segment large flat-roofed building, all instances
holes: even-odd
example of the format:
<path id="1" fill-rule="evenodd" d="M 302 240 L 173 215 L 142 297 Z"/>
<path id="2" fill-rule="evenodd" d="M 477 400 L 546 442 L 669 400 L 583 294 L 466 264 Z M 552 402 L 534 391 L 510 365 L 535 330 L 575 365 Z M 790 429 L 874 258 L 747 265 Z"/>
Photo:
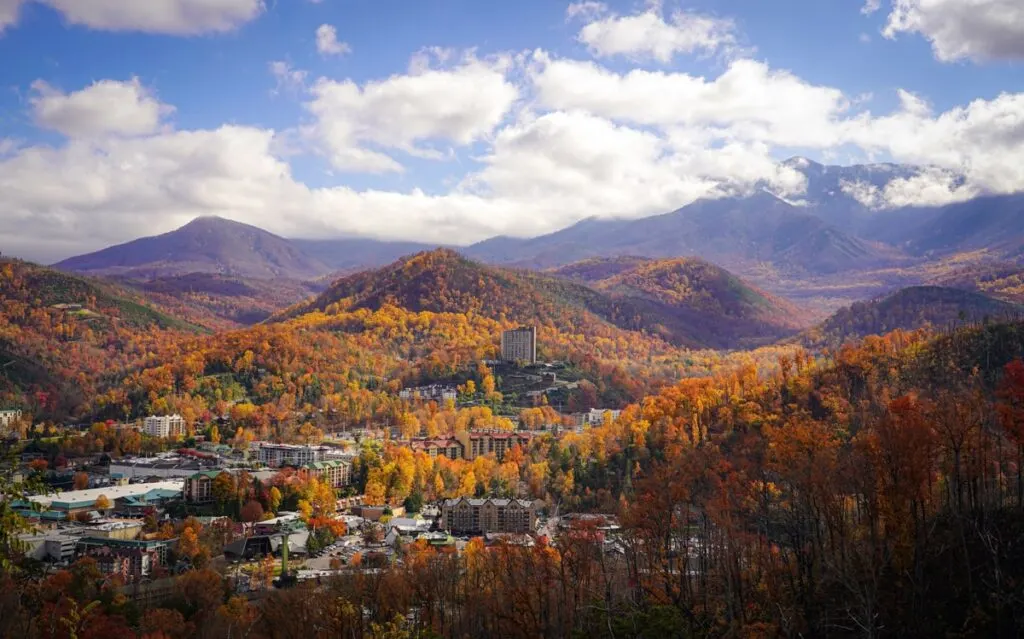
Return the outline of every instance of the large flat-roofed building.
<path id="1" fill-rule="evenodd" d="M 441 528 L 455 534 L 480 534 L 492 532 L 527 533 L 534 532 L 536 528 L 537 512 L 536 504 L 532 501 L 519 499 L 473 499 L 464 497 L 457 499 L 448 499 L 443 502 L 442 511 Z"/>
<path id="2" fill-rule="evenodd" d="M 152 477 L 165 478 L 187 478 L 199 472 L 216 468 L 216 462 L 190 457 L 174 455 L 168 455 L 160 457 L 144 458 L 124 458 L 112 461 L 109 470 L 110 476 L 131 479 L 143 479 Z"/>
<path id="3" fill-rule="evenodd" d="M 145 418 L 143 425 L 143 431 L 147 434 L 154 437 L 168 438 L 182 436 L 185 434 L 185 422 L 183 417 L 177 414 L 165 416 L 150 416 Z"/>
<path id="4" fill-rule="evenodd" d="M 259 442 L 253 444 L 257 449 L 259 462 L 271 467 L 278 467 L 286 465 L 298 467 L 325 460 L 331 448 L 324 446 L 278 444 L 264 442 Z"/>
<path id="5" fill-rule="evenodd" d="M 537 335 L 535 327 L 529 326 L 503 332 L 501 338 L 501 356 L 503 361 L 516 363 L 533 364 L 538 360 L 536 356 Z"/>
<path id="6" fill-rule="evenodd" d="M 96 510 L 96 502 L 102 496 L 119 508 L 134 504 L 153 504 L 181 496 L 185 484 L 182 480 L 168 480 L 166 481 L 103 487 L 76 491 L 69 491 L 58 494 L 29 496 L 28 500 L 52 511 L 64 512 L 69 517 L 78 513 Z"/>

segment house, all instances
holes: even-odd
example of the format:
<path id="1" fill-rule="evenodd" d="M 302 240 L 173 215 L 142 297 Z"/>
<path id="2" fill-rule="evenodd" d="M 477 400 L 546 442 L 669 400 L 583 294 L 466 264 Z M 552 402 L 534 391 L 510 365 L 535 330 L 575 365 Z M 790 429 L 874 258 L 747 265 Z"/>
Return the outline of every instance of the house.
<path id="1" fill-rule="evenodd" d="M 492 532 L 529 533 L 536 531 L 537 515 L 537 507 L 535 502 L 518 499 L 499 499 L 493 498 L 475 499 L 463 498 L 445 500 L 442 505 L 441 528 L 456 534 L 480 534 Z"/>
<path id="2" fill-rule="evenodd" d="M 154 437 L 167 438 L 183 436 L 185 433 L 185 421 L 179 414 L 167 416 L 150 416 L 145 418 L 143 426 L 143 432 Z"/>

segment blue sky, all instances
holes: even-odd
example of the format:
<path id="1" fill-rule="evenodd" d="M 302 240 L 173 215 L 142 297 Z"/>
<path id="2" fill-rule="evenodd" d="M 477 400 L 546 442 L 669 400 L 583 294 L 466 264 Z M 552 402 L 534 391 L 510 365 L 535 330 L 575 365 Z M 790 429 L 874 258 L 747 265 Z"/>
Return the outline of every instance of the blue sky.
<path id="1" fill-rule="evenodd" d="M 800 177 L 773 164 L 795 153 L 828 162 L 891 160 L 967 173 L 966 186 L 953 185 L 939 171 L 863 196 L 876 207 L 954 201 L 985 192 L 1024 189 L 1024 169 L 1005 167 L 1024 150 L 1024 9 L 1017 0 L 892 0 L 866 4 L 857 0 L 749 0 L 577 3 L 531 0 L 509 3 L 462 0 L 277 0 L 0 0 L 0 80 L 0 193 L 9 204 L 0 215 L 0 250 L 46 261 L 177 226 L 200 214 L 224 215 L 292 236 L 356 235 L 464 243 L 501 233 L 527 235 L 555 230 L 589 215 L 639 216 L 654 214 L 721 193 L 720 186 L 767 184 L 798 202 Z M 335 30 L 334 47 L 317 42 L 326 27 Z"/>

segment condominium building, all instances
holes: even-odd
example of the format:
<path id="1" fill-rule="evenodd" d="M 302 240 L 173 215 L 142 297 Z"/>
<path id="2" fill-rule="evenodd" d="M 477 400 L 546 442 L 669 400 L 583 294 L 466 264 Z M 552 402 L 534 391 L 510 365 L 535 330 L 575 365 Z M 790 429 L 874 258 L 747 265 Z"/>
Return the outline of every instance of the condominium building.
<path id="1" fill-rule="evenodd" d="M 412 451 L 422 451 L 427 453 L 431 457 L 446 457 L 450 459 L 460 459 L 464 457 L 464 445 L 454 438 L 418 438 L 411 441 L 409 446 Z"/>
<path id="2" fill-rule="evenodd" d="M 168 438 L 182 436 L 185 434 L 185 423 L 184 418 L 176 414 L 167 416 L 150 416 L 145 418 L 143 427 L 143 431 L 147 434 L 154 437 Z"/>
<path id="3" fill-rule="evenodd" d="M 331 488 L 339 488 L 351 484 L 351 463 L 345 460 L 326 460 L 303 465 L 302 470 L 310 476 L 326 482 Z"/>
<path id="4" fill-rule="evenodd" d="M 259 442 L 252 444 L 258 448 L 258 460 L 269 467 L 292 466 L 298 467 L 325 460 L 330 449 L 325 446 L 276 444 L 266 442 Z"/>
<path id="5" fill-rule="evenodd" d="M 501 338 L 501 356 L 503 361 L 519 363 L 532 364 L 537 362 L 536 351 L 537 340 L 536 327 L 529 326 L 503 332 Z"/>
<path id="6" fill-rule="evenodd" d="M 438 384 L 433 385 L 411 388 L 407 388 L 400 391 L 399 395 L 401 399 L 412 401 L 435 401 L 441 403 L 449 401 L 456 401 L 457 397 L 457 391 L 455 387 Z"/>
<path id="7" fill-rule="evenodd" d="M 192 503 L 209 503 L 214 501 L 213 489 L 213 483 L 217 476 L 226 471 L 222 470 L 209 470 L 196 473 L 192 475 L 185 481 L 184 488 L 184 497 L 187 502 Z"/>
<path id="8" fill-rule="evenodd" d="M 442 511 L 441 528 L 456 534 L 480 534 L 492 532 L 528 533 L 536 531 L 537 513 L 536 504 L 532 501 L 517 499 L 473 499 L 464 497 L 457 499 L 448 499 L 443 502 Z"/>
<path id="9" fill-rule="evenodd" d="M 577 413 L 573 415 L 576 427 L 593 426 L 600 426 L 604 424 L 606 419 L 617 420 L 621 414 L 622 410 L 602 409 L 591 409 L 589 412 Z"/>
<path id="10" fill-rule="evenodd" d="M 512 432 L 500 431 L 463 431 L 455 434 L 455 439 L 462 445 L 462 455 L 464 459 L 471 461 L 477 457 L 493 453 L 499 460 L 503 459 L 506 453 L 512 450 L 517 445 L 524 449 L 528 447 L 532 439 L 532 433 L 521 431 Z"/>

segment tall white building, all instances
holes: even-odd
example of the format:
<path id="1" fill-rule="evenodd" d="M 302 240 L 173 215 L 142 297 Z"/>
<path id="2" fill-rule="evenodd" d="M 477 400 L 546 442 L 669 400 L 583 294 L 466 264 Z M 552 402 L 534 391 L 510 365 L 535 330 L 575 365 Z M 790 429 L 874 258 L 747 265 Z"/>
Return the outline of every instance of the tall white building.
<path id="1" fill-rule="evenodd" d="M 150 416 L 145 418 L 143 430 L 147 434 L 152 436 L 165 438 L 181 436 L 185 434 L 185 421 L 179 414 L 167 416 Z"/>
<path id="2" fill-rule="evenodd" d="M 520 362 L 530 364 L 536 363 L 536 327 L 530 326 L 503 332 L 501 338 L 501 358 L 507 362 Z"/>

